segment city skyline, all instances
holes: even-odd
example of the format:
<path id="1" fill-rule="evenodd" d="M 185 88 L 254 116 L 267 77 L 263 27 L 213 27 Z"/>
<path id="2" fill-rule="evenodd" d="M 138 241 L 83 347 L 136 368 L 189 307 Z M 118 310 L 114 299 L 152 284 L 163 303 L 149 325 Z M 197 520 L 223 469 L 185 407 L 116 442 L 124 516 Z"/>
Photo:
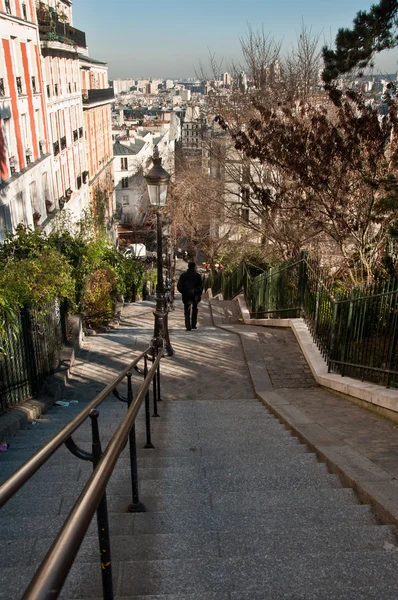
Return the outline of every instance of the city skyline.
<path id="1" fill-rule="evenodd" d="M 108 63 L 110 78 L 167 78 L 194 77 L 200 63 L 207 64 L 209 53 L 214 53 L 218 62 L 223 61 L 224 70 L 228 70 L 229 60 L 242 61 L 239 38 L 245 37 L 249 23 L 255 30 L 263 26 L 264 32 L 282 43 L 282 53 L 289 51 L 299 35 L 302 22 L 315 34 L 321 34 L 320 43 L 332 43 L 339 27 L 350 27 L 358 10 L 369 10 L 373 0 L 303 0 L 299 3 L 295 0 L 283 0 L 276 5 L 267 0 L 260 4 L 257 0 L 248 0 L 244 3 L 233 0 L 203 0 L 200 4 L 188 5 L 181 0 L 171 0 L 166 6 L 159 0 L 152 0 L 150 13 L 139 0 L 113 0 L 111 12 L 104 0 L 96 0 L 93 11 L 93 0 L 74 0 L 74 26 L 86 32 L 91 56 Z M 375 72 L 395 73 L 397 69 L 398 49 L 382 52 L 377 58 Z"/>

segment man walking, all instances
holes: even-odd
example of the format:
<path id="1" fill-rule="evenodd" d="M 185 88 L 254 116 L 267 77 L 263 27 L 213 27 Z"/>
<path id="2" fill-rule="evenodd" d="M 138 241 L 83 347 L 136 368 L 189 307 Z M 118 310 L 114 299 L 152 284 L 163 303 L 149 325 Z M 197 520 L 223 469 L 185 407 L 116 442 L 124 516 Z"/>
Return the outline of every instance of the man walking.
<path id="1" fill-rule="evenodd" d="M 185 325 L 187 330 L 197 329 L 198 304 L 201 300 L 201 296 L 203 289 L 203 284 L 201 275 L 196 272 L 196 266 L 195 262 L 189 262 L 187 271 L 181 274 L 178 281 L 177 288 L 182 295 L 182 299 L 184 306 Z"/>

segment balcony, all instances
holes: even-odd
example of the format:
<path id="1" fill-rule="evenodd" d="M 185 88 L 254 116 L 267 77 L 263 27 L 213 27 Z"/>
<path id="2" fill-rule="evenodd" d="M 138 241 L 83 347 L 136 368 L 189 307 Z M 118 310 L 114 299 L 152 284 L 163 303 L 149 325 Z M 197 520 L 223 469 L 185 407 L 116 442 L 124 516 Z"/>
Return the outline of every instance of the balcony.
<path id="1" fill-rule="evenodd" d="M 39 24 L 39 32 L 40 40 L 47 43 L 56 42 L 68 45 L 74 47 L 86 48 L 86 39 L 85 32 L 78 30 L 66 23 L 55 20 L 45 22 L 43 18 Z"/>
<path id="2" fill-rule="evenodd" d="M 83 94 L 83 105 L 86 107 L 92 105 L 103 104 L 115 101 L 114 100 L 114 92 L 113 88 L 107 88 L 103 89 L 93 89 L 85 90 Z"/>

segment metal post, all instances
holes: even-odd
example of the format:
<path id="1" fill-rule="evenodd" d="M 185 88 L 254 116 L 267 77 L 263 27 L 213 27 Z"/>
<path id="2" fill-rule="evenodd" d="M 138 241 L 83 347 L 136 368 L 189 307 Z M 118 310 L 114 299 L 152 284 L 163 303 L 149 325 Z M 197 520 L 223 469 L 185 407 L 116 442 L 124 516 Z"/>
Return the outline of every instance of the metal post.
<path id="1" fill-rule="evenodd" d="M 158 395 L 157 397 L 157 401 L 160 402 L 162 401 L 161 395 L 160 380 L 160 364 L 157 369 L 156 377 L 157 379 L 157 391 Z"/>
<path id="2" fill-rule="evenodd" d="M 151 434 L 150 411 L 150 399 L 149 388 L 145 396 L 145 409 L 146 431 L 146 443 L 144 448 L 148 449 L 151 448 L 155 448 L 151 441 Z M 148 371 L 148 358 L 146 354 L 144 357 L 144 378 L 146 378 Z"/>
<path id="3" fill-rule="evenodd" d="M 165 354 L 168 356 L 172 356 L 174 352 L 169 338 L 167 312 L 165 292 L 163 277 L 162 236 L 161 216 L 159 210 L 157 213 L 157 274 L 156 297 L 156 308 L 154 312 L 155 319 L 154 324 L 154 337 L 157 339 L 163 338 L 165 342 Z"/>
<path id="4" fill-rule="evenodd" d="M 112 572 L 111 553 L 109 527 L 107 506 L 106 493 L 105 491 L 96 511 L 97 517 L 97 523 L 99 539 L 103 596 L 103 600 L 114 600 Z M 92 430 L 92 457 L 94 471 L 101 458 L 102 454 L 98 423 L 99 412 L 96 409 L 91 411 L 90 415 Z"/>
<path id="5" fill-rule="evenodd" d="M 157 374 L 155 374 L 153 378 L 153 411 L 154 409 L 153 417 L 159 417 L 158 410 L 157 411 L 158 393 L 157 378 Z M 158 354 L 159 350 L 158 340 L 153 340 L 154 344 L 153 345 L 153 360 L 155 360 Z"/>
<path id="6" fill-rule="evenodd" d="M 138 478 L 137 456 L 136 447 L 136 443 L 135 422 L 130 430 L 129 437 L 130 461 L 132 489 L 132 502 L 128 508 L 128 512 L 145 512 L 146 510 L 144 504 L 139 501 Z M 132 382 L 131 384 L 132 372 L 127 373 L 128 387 L 128 392 L 127 396 L 128 400 L 128 406 L 129 408 L 133 400 Z"/>

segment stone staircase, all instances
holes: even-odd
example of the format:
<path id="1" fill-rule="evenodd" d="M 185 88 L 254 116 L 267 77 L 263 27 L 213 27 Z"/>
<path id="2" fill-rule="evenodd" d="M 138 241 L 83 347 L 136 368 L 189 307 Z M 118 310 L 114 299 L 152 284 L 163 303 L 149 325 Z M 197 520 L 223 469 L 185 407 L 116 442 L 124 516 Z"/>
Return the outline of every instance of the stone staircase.
<path id="1" fill-rule="evenodd" d="M 343 488 L 337 476 L 333 475 L 255 399 L 215 400 L 210 398 L 198 401 L 164 401 L 160 406 L 160 419 L 152 419 L 154 450 L 144 450 L 143 414 L 137 424 L 139 455 L 140 498 L 147 507 L 147 513 L 129 514 L 125 510 L 131 500 L 129 476 L 128 448 L 124 451 L 108 487 L 115 597 L 121 600 L 222 600 L 305 599 L 396 600 L 398 584 L 398 547 L 393 527 L 378 525 L 369 507 L 358 503 L 352 490 Z M 3 549 L 0 570 L 0 600 L 18 600 L 91 472 L 91 465 L 78 460 L 62 447 L 47 464 L 0 512 L 0 537 Z M 68 407 L 54 407 L 35 424 L 13 438 L 8 452 L 0 456 L 0 475 L 3 479 L 57 432 L 82 407 L 82 402 Z M 93 521 L 60 597 L 83 600 L 102 598 L 96 525 Z M 109 399 L 100 408 L 100 428 L 104 445 L 108 441 L 126 410 L 125 405 Z M 89 450 L 89 426 L 87 422 L 73 438 Z"/>

